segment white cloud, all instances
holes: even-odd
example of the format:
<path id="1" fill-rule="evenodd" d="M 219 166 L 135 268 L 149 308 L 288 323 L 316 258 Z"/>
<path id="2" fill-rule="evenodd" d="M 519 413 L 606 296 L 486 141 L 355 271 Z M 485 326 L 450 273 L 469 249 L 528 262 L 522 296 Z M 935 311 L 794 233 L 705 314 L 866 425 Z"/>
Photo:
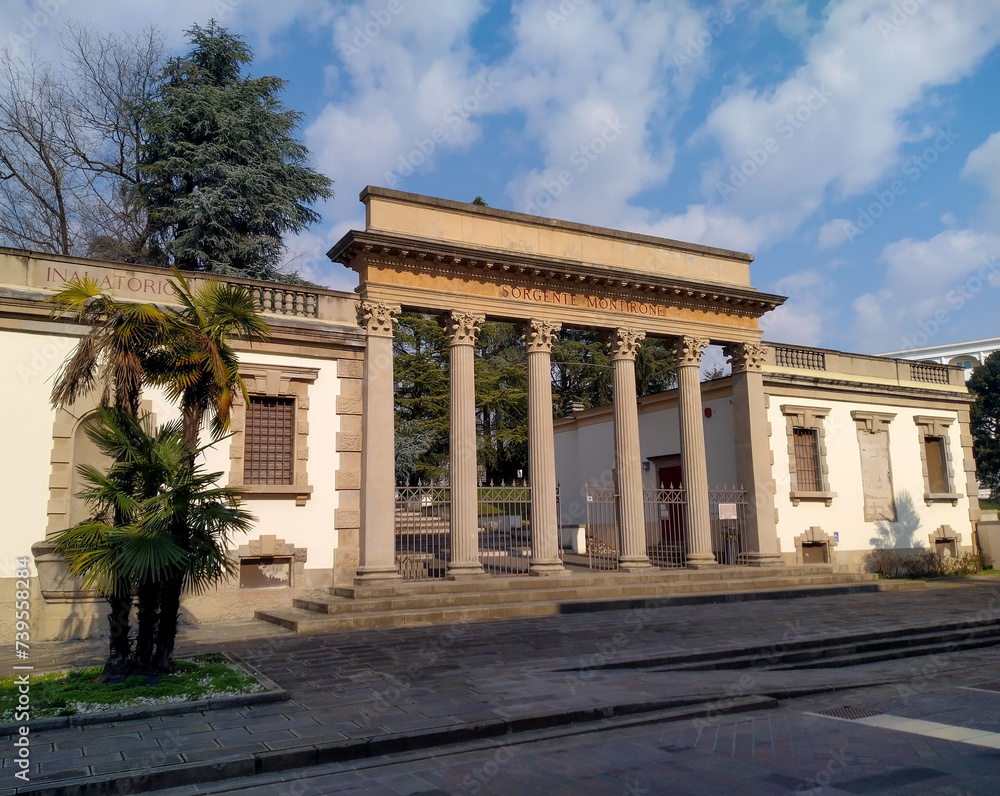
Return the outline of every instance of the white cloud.
<path id="1" fill-rule="evenodd" d="M 823 224 L 820 229 L 818 235 L 818 245 L 821 250 L 836 247 L 845 241 L 850 239 L 850 234 L 854 227 L 853 223 L 849 219 L 841 218 L 835 218 Z"/>
<path id="2" fill-rule="evenodd" d="M 678 108 L 687 100 L 704 53 L 678 69 L 673 54 L 684 52 L 703 29 L 706 17 L 680 2 L 667 5 L 585 2 L 555 25 L 550 24 L 551 2 L 524 2 L 515 8 L 514 34 L 517 43 L 504 71 L 512 83 L 504 96 L 508 109 L 524 113 L 526 138 L 538 145 L 543 164 L 517 173 L 507 184 L 515 209 L 607 225 L 620 224 L 630 198 L 645 187 L 665 182 L 673 166 L 674 150 L 669 134 L 671 119 L 665 109 Z"/>
<path id="3" fill-rule="evenodd" d="M 986 189 L 988 197 L 981 210 L 988 223 L 995 224 L 996 220 L 1000 215 L 1000 132 L 995 132 L 979 147 L 969 154 L 961 174 L 965 177 L 980 183 Z"/>
<path id="4" fill-rule="evenodd" d="M 834 287 L 816 270 L 806 270 L 780 279 L 772 287 L 772 292 L 788 296 L 788 300 L 775 310 L 768 313 L 761 319 L 760 324 L 765 340 L 800 345 L 820 345 L 825 336 L 824 328 L 830 321 L 833 313 L 828 298 Z"/>
<path id="5" fill-rule="evenodd" d="M 774 239 L 788 236 L 831 195 L 842 199 L 866 192 L 899 163 L 902 144 L 938 135 L 935 129 L 910 131 L 904 117 L 936 87 L 952 83 L 969 74 L 1000 38 L 1000 6 L 993 4 L 926 3 L 909 16 L 888 0 L 878 3 L 841 2 L 831 4 L 821 30 L 807 42 L 803 66 L 775 86 L 755 87 L 752 75 L 742 75 L 708 117 L 700 134 L 718 142 L 722 156 L 704 169 L 702 184 L 708 206 L 723 204 L 727 213 L 767 227 Z M 833 246 L 840 224 L 826 227 L 824 241 Z M 698 218 L 712 212 L 693 204 L 686 213 Z"/>
<path id="6" fill-rule="evenodd" d="M 1000 235 L 967 230 L 946 230 L 927 240 L 905 239 L 886 246 L 879 259 L 887 265 L 885 285 L 861 295 L 852 303 L 855 315 L 852 331 L 856 344 L 864 350 L 892 350 L 921 346 L 953 339 L 971 339 L 995 334 L 997 289 L 1000 285 Z"/>

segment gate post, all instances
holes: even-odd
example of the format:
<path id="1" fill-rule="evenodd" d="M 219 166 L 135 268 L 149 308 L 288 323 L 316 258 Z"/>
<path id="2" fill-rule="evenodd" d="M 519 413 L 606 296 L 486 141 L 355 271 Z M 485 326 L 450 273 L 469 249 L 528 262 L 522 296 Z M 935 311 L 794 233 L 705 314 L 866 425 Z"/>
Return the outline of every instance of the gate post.
<path id="1" fill-rule="evenodd" d="M 485 315 L 454 311 L 444 317 L 445 334 L 449 342 L 450 371 L 450 451 L 451 517 L 451 559 L 448 565 L 448 579 L 485 576 L 479 554 L 477 456 L 474 355 L 476 338 Z"/>
<path id="2" fill-rule="evenodd" d="M 611 333 L 608 345 L 613 367 L 615 460 L 618 474 L 622 542 L 619 569 L 625 572 L 646 570 L 651 566 L 646 547 L 646 543 L 642 477 L 638 425 L 637 397 L 635 383 L 635 365 L 636 351 L 646 332 L 628 328 L 617 328 Z"/>
<path id="3" fill-rule="evenodd" d="M 763 367 L 766 347 L 759 343 L 728 344 L 724 349 L 732 364 L 733 406 L 737 475 L 749 498 L 746 531 L 749 550 L 742 555 L 746 563 L 755 566 L 778 566 L 782 564 L 776 529 L 774 499 L 774 485 L 771 471 L 767 416 L 763 383 Z"/>
<path id="4" fill-rule="evenodd" d="M 395 559 L 395 485 L 393 341 L 393 324 L 401 309 L 399 305 L 388 305 L 384 302 L 362 301 L 358 309 L 358 323 L 366 329 L 366 350 L 363 369 L 361 492 L 359 562 L 356 579 L 359 584 L 401 578 Z"/>
<path id="5" fill-rule="evenodd" d="M 531 488 L 531 518 L 532 552 L 529 568 L 530 575 L 569 575 L 559 557 L 559 530 L 556 509 L 556 488 L 552 399 L 551 350 L 561 324 L 531 318 L 524 326 L 523 335 L 528 359 L 528 415 L 529 469 Z"/>
<path id="6" fill-rule="evenodd" d="M 712 549 L 708 483 L 699 369 L 703 348 L 709 344 L 709 339 L 685 336 L 675 339 L 674 351 L 678 382 L 678 400 L 682 465 L 687 498 L 687 508 L 685 515 L 688 549 L 687 568 L 707 568 L 717 565 Z"/>

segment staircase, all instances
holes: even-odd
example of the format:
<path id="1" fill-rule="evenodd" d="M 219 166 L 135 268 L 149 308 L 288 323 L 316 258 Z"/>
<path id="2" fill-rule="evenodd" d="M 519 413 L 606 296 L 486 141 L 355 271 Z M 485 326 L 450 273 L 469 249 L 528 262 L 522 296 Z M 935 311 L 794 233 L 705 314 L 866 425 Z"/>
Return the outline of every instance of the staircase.
<path id="1" fill-rule="evenodd" d="M 649 605 L 651 599 L 658 605 L 703 603 L 813 596 L 826 593 L 870 592 L 924 587 L 923 582 L 881 581 L 873 574 L 835 572 L 832 565 L 809 565 L 772 568 L 724 567 L 708 570 L 654 570 L 644 573 L 593 573 L 572 569 L 569 577 L 515 577 L 452 581 L 444 580 L 388 582 L 384 584 L 332 588 L 328 597 L 293 600 L 292 608 L 256 611 L 256 618 L 303 634 L 378 628 L 446 624 L 632 608 Z"/>

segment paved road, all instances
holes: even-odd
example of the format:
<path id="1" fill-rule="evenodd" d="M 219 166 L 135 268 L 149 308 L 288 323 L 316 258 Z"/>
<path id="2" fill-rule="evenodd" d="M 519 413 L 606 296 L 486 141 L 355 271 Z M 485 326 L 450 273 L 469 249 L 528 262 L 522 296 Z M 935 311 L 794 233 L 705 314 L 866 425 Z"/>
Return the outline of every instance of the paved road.
<path id="1" fill-rule="evenodd" d="M 805 640 L 1000 616 L 1000 582 L 992 577 L 920 592 L 837 595 L 786 600 L 649 608 L 452 626 L 377 630 L 310 636 L 277 632 L 253 640 L 249 632 L 268 632 L 265 625 L 189 629 L 180 639 L 182 652 L 228 649 L 288 690 L 290 701 L 281 703 L 32 732 L 31 784 L 67 784 L 85 777 L 118 777 L 103 792 L 147 792 L 142 776 L 170 767 L 215 766 L 222 760 L 240 758 L 254 767 L 253 755 L 282 756 L 317 745 L 452 730 L 463 733 L 487 722 L 506 722 L 590 710 L 684 700 L 706 700 L 779 692 L 791 686 L 816 689 L 847 688 L 912 679 L 911 660 L 840 669 L 756 672 L 725 671 L 683 672 L 636 668 L 601 668 L 636 658 L 682 653 L 730 650 L 754 644 L 774 649 Z M 101 655 L 99 643 L 48 644 L 32 652 L 53 665 Z M 699 743 L 687 751 L 687 737 L 651 745 L 651 750 L 670 745 L 674 761 L 707 757 L 720 772 L 727 768 Z M 962 669 L 965 653 L 948 653 L 940 666 L 984 680 L 982 671 Z M 10 792 L 13 760 L 12 748 L 5 743 L 0 793 Z M 822 757 L 808 758 L 803 769 L 770 771 L 781 776 L 801 776 Z M 795 739 L 810 736 L 791 720 L 781 730 Z M 588 764 L 592 752 L 583 747 L 564 756 Z M 732 726 L 735 739 L 750 726 L 727 720 L 718 727 Z M 502 766 L 505 772 L 532 768 L 524 762 Z M 936 669 L 928 682 L 950 684 Z M 482 792 L 518 793 L 518 787 L 489 791 L 482 782 Z M 465 774 L 448 791 L 459 793 Z M 742 758 L 734 757 L 727 766 L 743 766 Z M 129 786 L 123 778 L 132 775 L 141 778 Z M 826 748 L 820 742 L 814 751 L 820 757 Z M 610 760 L 629 759 L 615 752 Z M 521 761 L 534 759 L 526 750 Z"/>
<path id="2" fill-rule="evenodd" d="M 165 790 L 163 796 L 240 793 L 244 796 L 316 796 L 335 793 L 347 796 L 427 796 L 474 794 L 634 796 L 669 794 L 676 796 L 747 796 L 895 794 L 930 794 L 958 796 L 997 796 L 1000 785 L 1000 691 L 969 690 L 964 684 L 982 684 L 984 676 L 1000 680 L 1000 660 L 995 649 L 950 655 L 945 668 L 941 656 L 911 659 L 905 664 L 915 675 L 905 682 L 789 701 L 777 709 L 725 717 L 617 728 L 610 724 L 602 731 L 581 728 L 506 738 L 448 750 L 387 757 L 358 764 L 329 766 L 279 778 L 235 780 L 213 788 Z M 916 733 L 927 728 L 917 722 L 907 730 L 887 729 L 813 714 L 843 704 L 875 713 L 976 730 L 979 743 L 994 743 L 994 748 Z"/>

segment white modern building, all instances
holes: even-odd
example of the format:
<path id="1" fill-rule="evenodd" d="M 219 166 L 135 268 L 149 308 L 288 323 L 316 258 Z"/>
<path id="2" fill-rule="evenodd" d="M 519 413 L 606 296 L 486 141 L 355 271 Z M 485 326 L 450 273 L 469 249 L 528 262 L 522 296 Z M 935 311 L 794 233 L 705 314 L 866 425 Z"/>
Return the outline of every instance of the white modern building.
<path id="1" fill-rule="evenodd" d="M 910 349 L 884 353 L 880 356 L 919 361 L 933 362 L 961 367 L 965 370 L 966 380 L 970 376 L 973 368 L 983 363 L 990 354 L 1000 349 L 1000 337 L 993 337 L 984 339 Z"/>

